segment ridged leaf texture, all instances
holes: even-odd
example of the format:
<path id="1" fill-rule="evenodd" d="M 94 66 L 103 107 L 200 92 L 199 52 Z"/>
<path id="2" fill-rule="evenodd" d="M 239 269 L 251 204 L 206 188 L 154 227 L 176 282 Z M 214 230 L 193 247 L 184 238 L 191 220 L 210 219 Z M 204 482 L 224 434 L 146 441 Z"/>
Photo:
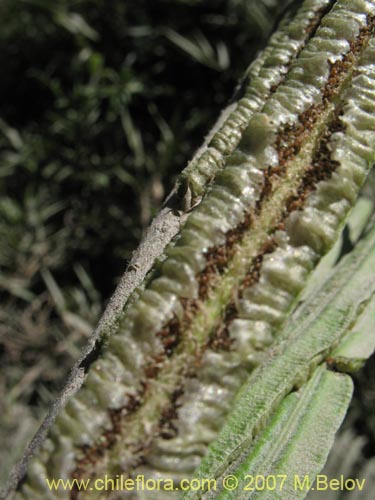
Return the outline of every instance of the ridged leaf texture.
<path id="1" fill-rule="evenodd" d="M 292 340 L 281 328 L 297 302 L 313 269 L 336 241 L 374 160 L 375 129 L 375 2 L 370 0 L 306 0 L 282 22 L 267 46 L 247 72 L 236 101 L 225 112 L 204 145 L 178 179 L 176 190 L 180 210 L 187 212 L 186 222 L 168 245 L 141 286 L 131 296 L 113 324 L 104 329 L 81 388 L 60 412 L 44 443 L 29 464 L 28 473 L 15 498 L 51 498 L 44 477 L 81 478 L 121 474 L 174 479 L 177 485 L 181 478 L 191 477 L 204 457 L 199 473 L 221 475 L 238 451 L 248 452 L 248 444 L 296 384 L 302 385 L 348 327 L 361 302 L 344 294 L 344 305 L 325 313 L 326 301 L 315 307 L 325 309 L 315 326 L 310 340 L 296 327 Z M 318 378 L 329 393 L 334 385 L 346 395 L 331 403 L 341 416 L 347 398 L 347 383 L 321 369 Z M 225 423 L 238 391 L 245 384 L 241 392 L 246 409 L 233 414 L 207 456 L 207 449 Z M 254 392 L 247 391 L 247 378 L 258 365 L 262 365 L 252 379 L 264 399 L 254 411 Z M 303 388 L 315 409 L 323 403 L 319 391 Z M 276 365 L 268 363 L 265 351 L 272 345 Z M 310 425 L 308 416 L 303 408 L 298 418 Z M 54 492 L 53 498 L 67 498 L 67 492 Z M 334 286 L 339 290 L 346 285 L 345 278 Z M 338 419 L 332 419 L 332 429 L 336 428 Z M 275 343 L 286 335 L 288 340 Z"/>

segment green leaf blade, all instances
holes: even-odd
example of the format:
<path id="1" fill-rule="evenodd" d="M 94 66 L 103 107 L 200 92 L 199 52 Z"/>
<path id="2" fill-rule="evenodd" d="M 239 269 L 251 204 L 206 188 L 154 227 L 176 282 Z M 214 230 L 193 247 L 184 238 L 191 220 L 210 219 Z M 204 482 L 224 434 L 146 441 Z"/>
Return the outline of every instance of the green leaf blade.
<path id="1" fill-rule="evenodd" d="M 344 417 L 351 398 L 353 385 L 349 376 L 330 372 L 323 366 L 315 371 L 308 384 L 298 391 L 288 395 L 273 416 L 268 426 L 255 442 L 251 452 L 238 468 L 233 467 L 232 473 L 238 480 L 238 488 L 232 492 L 224 490 L 217 498 L 221 500 L 240 499 L 274 500 L 278 499 L 301 500 L 307 493 L 306 488 L 299 488 L 303 485 L 304 477 L 308 478 L 305 484 L 311 486 L 316 475 L 324 465 L 336 431 Z M 275 487 L 269 482 L 271 486 L 263 488 L 260 480 L 260 488 L 251 484 L 251 477 L 276 477 Z"/>
<path id="2" fill-rule="evenodd" d="M 314 301 L 302 308 L 298 315 L 298 323 L 292 320 L 286 327 L 280 338 L 269 351 L 268 358 L 250 377 L 239 393 L 235 407 L 217 440 L 211 445 L 209 453 L 203 460 L 196 474 L 200 477 L 220 478 L 234 461 L 249 449 L 254 439 L 267 424 L 270 417 L 287 395 L 297 386 L 302 386 L 310 377 L 317 365 L 321 363 L 354 323 L 363 310 L 363 306 L 370 301 L 375 292 L 375 284 L 372 271 L 375 265 L 375 230 L 372 230 L 340 264 L 331 278 L 322 288 Z M 201 498 L 197 492 L 188 492 L 183 498 Z"/>

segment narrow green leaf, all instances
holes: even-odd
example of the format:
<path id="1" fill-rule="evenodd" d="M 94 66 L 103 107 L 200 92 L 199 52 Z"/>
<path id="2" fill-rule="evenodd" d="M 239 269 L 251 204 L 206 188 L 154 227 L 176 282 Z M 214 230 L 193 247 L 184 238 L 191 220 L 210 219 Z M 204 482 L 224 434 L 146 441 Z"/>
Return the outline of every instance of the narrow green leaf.
<path id="1" fill-rule="evenodd" d="M 375 242 L 375 229 L 373 229 L 339 265 L 332 276 L 322 288 L 314 300 L 306 304 L 286 326 L 279 339 L 271 348 L 265 363 L 255 370 L 241 390 L 234 409 L 219 436 L 210 447 L 209 453 L 203 460 L 196 474 L 199 477 L 220 479 L 234 462 L 244 453 L 248 453 L 254 439 L 267 424 L 270 417 L 285 397 L 297 386 L 302 386 L 309 378 L 317 365 L 327 357 L 334 347 L 351 327 L 375 292 L 375 282 L 373 278 L 373 271 L 375 264 L 375 253 L 373 249 Z M 188 492 L 183 498 L 202 498 L 200 492 Z"/>
<path id="2" fill-rule="evenodd" d="M 250 454 L 242 460 L 238 460 L 230 469 L 230 473 L 234 475 L 239 484 L 234 491 L 223 490 L 217 498 L 222 500 L 241 499 L 273 500 L 277 498 L 292 500 L 302 499 L 314 482 L 315 476 L 322 468 L 326 460 L 336 432 L 344 417 L 351 398 L 353 385 L 349 376 L 330 372 L 323 366 L 316 370 L 308 383 L 301 389 L 288 395 L 277 410 L 266 429 L 255 442 Z M 241 461 L 240 467 L 235 465 Z"/>

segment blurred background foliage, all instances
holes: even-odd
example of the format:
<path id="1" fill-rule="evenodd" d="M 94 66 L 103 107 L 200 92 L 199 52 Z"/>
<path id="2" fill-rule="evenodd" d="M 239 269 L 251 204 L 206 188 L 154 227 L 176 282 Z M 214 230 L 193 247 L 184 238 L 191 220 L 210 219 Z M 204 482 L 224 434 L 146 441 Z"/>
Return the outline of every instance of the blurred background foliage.
<path id="1" fill-rule="evenodd" d="M 64 381 L 73 362 L 98 319 L 142 234 L 173 184 L 176 175 L 186 164 L 231 96 L 241 74 L 266 41 L 286 0 L 112 0 L 0 0 L 0 296 L 0 360 L 2 368 L 0 382 L 0 439 L 5 451 L 0 479 L 5 479 L 10 465 L 19 454 Z"/>
<path id="2" fill-rule="evenodd" d="M 173 185 L 177 173 L 184 168 L 232 94 L 240 76 L 267 40 L 288 0 L 54 0 L 0 0 L 0 361 L 1 365 L 0 386 L 0 481 L 4 480 L 65 380 L 68 372 L 97 321 L 143 232 Z M 365 376 L 362 383 L 364 393 L 358 398 L 348 428 L 358 433 L 371 434 L 362 414 L 373 411 L 374 389 Z M 367 458 L 373 452 L 374 441 L 365 440 Z M 358 410 L 365 400 L 369 402 L 365 410 Z"/>

